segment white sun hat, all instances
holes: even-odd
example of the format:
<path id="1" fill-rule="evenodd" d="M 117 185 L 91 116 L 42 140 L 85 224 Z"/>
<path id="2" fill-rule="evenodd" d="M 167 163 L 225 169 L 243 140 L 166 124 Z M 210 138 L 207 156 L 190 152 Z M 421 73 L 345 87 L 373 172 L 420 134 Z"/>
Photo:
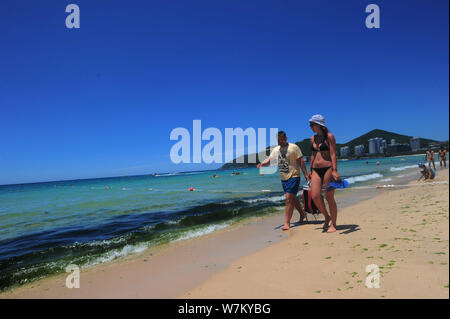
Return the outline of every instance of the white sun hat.
<path id="1" fill-rule="evenodd" d="M 326 127 L 325 123 L 325 119 L 322 115 L 318 114 L 314 115 L 309 119 L 310 124 L 311 123 L 315 123 L 322 126 Z"/>

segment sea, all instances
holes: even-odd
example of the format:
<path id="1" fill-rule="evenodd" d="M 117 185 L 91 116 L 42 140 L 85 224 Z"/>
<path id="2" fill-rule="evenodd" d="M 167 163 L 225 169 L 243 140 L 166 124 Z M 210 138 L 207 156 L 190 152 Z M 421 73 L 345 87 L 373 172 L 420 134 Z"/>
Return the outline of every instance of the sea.
<path id="1" fill-rule="evenodd" d="M 278 173 L 261 175 L 257 168 L 234 170 L 219 170 L 105 178 L 8 185 L 0 185 L 0 291 L 65 271 L 67 265 L 74 264 L 84 268 L 142 252 L 150 247 L 200 236 L 228 227 L 243 220 L 275 213 L 284 205 L 284 198 Z M 350 188 L 378 184 L 395 184 L 396 178 L 408 171 L 418 171 L 417 163 L 423 160 L 423 156 L 405 156 L 399 157 L 338 161 L 339 174 L 350 183 Z"/>

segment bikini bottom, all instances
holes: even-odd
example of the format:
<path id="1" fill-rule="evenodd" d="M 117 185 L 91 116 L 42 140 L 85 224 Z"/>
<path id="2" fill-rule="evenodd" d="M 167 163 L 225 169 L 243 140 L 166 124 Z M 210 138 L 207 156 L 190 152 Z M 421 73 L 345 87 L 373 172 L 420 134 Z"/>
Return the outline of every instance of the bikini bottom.
<path id="1" fill-rule="evenodd" d="M 331 165 L 330 167 L 314 168 L 312 168 L 313 170 L 317 172 L 317 173 L 323 181 L 323 179 L 325 174 L 328 170 L 328 169 L 332 168 Z"/>

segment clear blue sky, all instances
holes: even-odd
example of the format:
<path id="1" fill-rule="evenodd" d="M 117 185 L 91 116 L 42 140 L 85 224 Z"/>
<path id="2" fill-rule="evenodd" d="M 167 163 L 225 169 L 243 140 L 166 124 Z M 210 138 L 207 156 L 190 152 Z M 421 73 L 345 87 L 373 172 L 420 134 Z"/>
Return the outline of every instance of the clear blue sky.
<path id="1" fill-rule="evenodd" d="M 175 165 L 170 162 L 169 152 L 174 142 L 169 140 L 170 131 L 178 126 L 192 129 L 192 120 L 201 119 L 204 127 L 216 127 L 223 131 L 227 127 L 275 127 L 287 131 L 290 142 L 311 136 L 307 121 L 312 114 L 322 113 L 339 143 L 344 143 L 375 128 L 445 141 L 449 135 L 449 83 L 448 0 L 377 1 L 181 0 L 112 1 L 101 0 L 39 1 L 1 0 L 0 7 L 0 184 L 125 175 L 213 168 L 220 165 Z M 379 4 L 381 11 L 381 29 L 365 28 L 365 6 L 370 3 Z M 65 28 L 65 7 L 70 3 L 78 4 L 81 11 L 81 29 Z"/>

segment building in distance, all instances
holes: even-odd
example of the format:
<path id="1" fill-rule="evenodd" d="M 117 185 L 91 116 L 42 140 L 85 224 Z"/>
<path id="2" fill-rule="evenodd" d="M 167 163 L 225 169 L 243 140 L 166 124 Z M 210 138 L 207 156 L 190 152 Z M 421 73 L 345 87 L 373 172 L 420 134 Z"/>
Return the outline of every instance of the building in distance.
<path id="1" fill-rule="evenodd" d="M 358 145 L 354 147 L 354 152 L 356 156 L 364 156 L 364 145 Z"/>
<path id="2" fill-rule="evenodd" d="M 349 146 L 345 146 L 340 148 L 341 157 L 346 157 L 350 156 L 350 148 Z"/>

